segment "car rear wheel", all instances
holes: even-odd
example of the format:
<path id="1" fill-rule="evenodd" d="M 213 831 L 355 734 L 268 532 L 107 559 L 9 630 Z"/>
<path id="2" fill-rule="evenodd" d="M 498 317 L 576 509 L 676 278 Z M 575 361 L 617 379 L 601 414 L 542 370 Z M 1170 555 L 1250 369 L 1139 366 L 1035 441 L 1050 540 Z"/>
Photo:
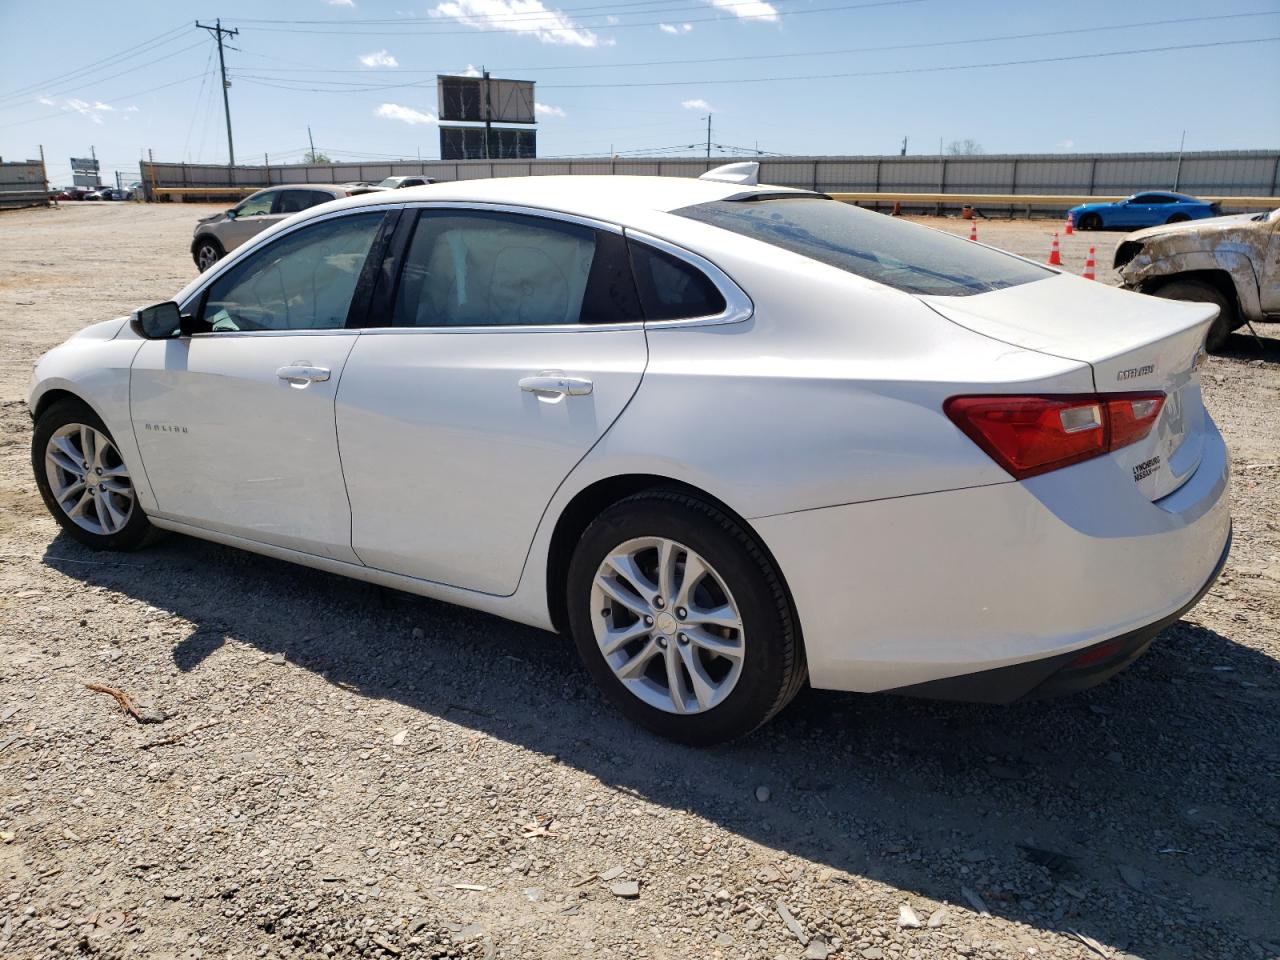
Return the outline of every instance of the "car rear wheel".
<path id="1" fill-rule="evenodd" d="M 198 268 L 202 273 L 211 267 L 226 254 L 219 242 L 211 238 L 202 238 L 197 245 L 193 257 Z"/>
<path id="2" fill-rule="evenodd" d="M 1164 298 L 1195 302 L 1211 303 L 1219 306 L 1220 312 L 1209 331 L 1206 341 L 1206 348 L 1211 352 L 1216 352 L 1224 346 L 1230 334 L 1241 325 L 1235 303 L 1219 289 L 1204 281 L 1193 279 L 1174 279 L 1153 291 L 1154 295 Z"/>
<path id="3" fill-rule="evenodd" d="M 104 423 L 86 404 L 71 399 L 56 402 L 40 415 L 33 432 L 32 462 L 38 489 L 49 511 L 62 528 L 76 540 L 94 549 L 128 550 L 145 544 L 154 530 L 137 500 L 130 472 Z"/>
<path id="4" fill-rule="evenodd" d="M 682 492 L 658 490 L 634 495 L 607 509 L 583 534 L 571 562 L 567 585 L 571 632 L 587 669 L 609 699 L 629 718 L 672 740 L 707 746 L 745 735 L 773 717 L 795 696 L 807 678 L 803 649 L 787 593 L 776 570 L 754 538 L 729 516 L 705 501 Z"/>
<path id="5" fill-rule="evenodd" d="M 1082 230 L 1090 231 L 1100 229 L 1102 222 L 1100 215 L 1096 213 L 1086 213 L 1081 218 L 1080 222 L 1077 226 Z"/>
<path id="6" fill-rule="evenodd" d="M 1171 224 L 1188 221 L 1191 219 L 1187 213 L 1175 213 L 1168 218 L 1167 223 Z"/>

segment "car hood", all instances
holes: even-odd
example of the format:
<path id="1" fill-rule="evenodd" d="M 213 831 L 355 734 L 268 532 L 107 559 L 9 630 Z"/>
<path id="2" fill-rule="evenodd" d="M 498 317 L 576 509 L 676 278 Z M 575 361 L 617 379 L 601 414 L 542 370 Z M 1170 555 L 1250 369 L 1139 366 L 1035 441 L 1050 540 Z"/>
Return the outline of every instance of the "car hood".
<path id="1" fill-rule="evenodd" d="M 205 225 L 210 223 L 222 221 L 227 219 L 225 211 L 224 211 L 201 218 L 197 221 L 197 226 Z"/>
<path id="2" fill-rule="evenodd" d="M 1115 202 L 1095 202 L 1091 203 L 1081 204 L 1071 208 L 1071 212 L 1087 212 L 1110 208 L 1114 206 Z"/>
<path id="3" fill-rule="evenodd" d="M 1189 220 L 1174 224 L 1159 225 L 1136 231 L 1125 236 L 1123 241 L 1145 241 L 1150 239 L 1183 234 L 1209 235 L 1226 232 L 1233 230 L 1250 221 L 1255 214 L 1238 214 L 1195 220 Z"/>

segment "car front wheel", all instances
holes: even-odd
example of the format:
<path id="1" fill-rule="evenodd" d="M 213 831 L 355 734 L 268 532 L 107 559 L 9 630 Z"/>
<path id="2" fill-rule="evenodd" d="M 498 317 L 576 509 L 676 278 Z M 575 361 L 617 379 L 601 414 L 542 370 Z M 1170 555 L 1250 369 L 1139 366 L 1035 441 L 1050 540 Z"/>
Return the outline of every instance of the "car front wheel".
<path id="1" fill-rule="evenodd" d="M 1100 215 L 1096 213 L 1087 213 L 1082 216 L 1078 225 L 1079 229 L 1090 231 L 1100 229 L 1102 222 Z"/>
<path id="2" fill-rule="evenodd" d="M 62 528 L 76 540 L 94 549 L 130 550 L 145 543 L 154 530 L 137 500 L 130 472 L 104 423 L 89 407 L 76 399 L 56 402 L 40 415 L 33 432 L 32 462 L 38 489 L 49 511 Z"/>
<path id="3" fill-rule="evenodd" d="M 1229 336 L 1236 328 L 1242 325 L 1235 303 L 1216 287 L 1197 279 L 1175 279 L 1154 290 L 1154 295 L 1162 298 L 1216 304 L 1220 311 L 1206 337 L 1206 350 L 1216 353 L 1224 347 Z"/>
<path id="4" fill-rule="evenodd" d="M 587 669 L 610 700 L 629 718 L 670 739 L 697 745 L 710 745 L 745 735 L 770 719 L 794 697 L 807 678 L 803 648 L 786 590 L 764 550 L 740 524 L 713 505 L 683 492 L 658 490 L 634 495 L 607 509 L 584 533 L 572 559 L 567 583 L 571 632 Z"/>
<path id="5" fill-rule="evenodd" d="M 217 241 L 210 238 L 204 238 L 197 244 L 194 254 L 195 263 L 200 271 L 204 272 L 214 265 L 224 254 L 222 247 Z"/>

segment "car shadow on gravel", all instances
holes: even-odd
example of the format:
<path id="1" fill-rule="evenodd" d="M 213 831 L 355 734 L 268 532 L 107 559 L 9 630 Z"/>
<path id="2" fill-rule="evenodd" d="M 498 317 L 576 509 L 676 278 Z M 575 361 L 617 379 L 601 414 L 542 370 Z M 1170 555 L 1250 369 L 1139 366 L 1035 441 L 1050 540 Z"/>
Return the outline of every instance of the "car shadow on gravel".
<path id="1" fill-rule="evenodd" d="M 949 928 L 967 925 L 973 905 L 1035 928 L 1080 934 L 1147 958 L 1264 956 L 1280 938 L 1275 853 L 1280 843 L 1277 662 L 1202 626 L 1184 621 L 1168 629 L 1135 667 L 1097 690 L 1056 701 L 997 707 L 806 691 L 768 727 L 739 743 L 706 752 L 672 745 L 628 725 L 596 694 L 568 641 L 503 620 L 176 535 L 139 554 L 104 558 L 61 536 L 48 548 L 44 562 L 83 583 L 115 590 L 196 625 L 171 651 L 175 672 L 218 671 L 217 652 L 228 643 L 248 645 L 364 697 L 404 703 L 429 721 L 440 717 L 540 754 L 656 804 L 693 813 L 753 842 L 836 871 L 831 884 L 862 876 L 897 886 L 927 910 L 935 902 L 952 904 Z M 198 703 L 177 705 L 193 723 L 201 720 Z M 754 798 L 758 785 L 770 788 L 767 803 Z"/>
<path id="2" fill-rule="evenodd" d="M 1253 323 L 1252 331 L 1247 327 L 1241 327 L 1229 336 L 1223 347 L 1214 352 L 1216 356 L 1242 361 L 1261 361 L 1268 364 L 1280 363 L 1280 325 L 1268 322 Z"/>

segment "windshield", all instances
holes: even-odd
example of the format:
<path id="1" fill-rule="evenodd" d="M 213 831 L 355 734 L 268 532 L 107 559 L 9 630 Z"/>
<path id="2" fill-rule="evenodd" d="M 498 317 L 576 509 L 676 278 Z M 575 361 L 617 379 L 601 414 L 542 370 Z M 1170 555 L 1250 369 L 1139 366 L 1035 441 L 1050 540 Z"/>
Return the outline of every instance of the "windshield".
<path id="1" fill-rule="evenodd" d="M 379 186 L 393 188 L 397 186 L 400 180 L 400 177 L 387 177 L 377 185 Z"/>
<path id="2" fill-rule="evenodd" d="M 678 210 L 674 213 L 756 239 L 911 294 L 943 296 L 967 296 L 1006 288 L 1053 276 L 1053 271 L 956 236 L 826 198 L 807 197 L 738 201 L 714 201 Z"/>

